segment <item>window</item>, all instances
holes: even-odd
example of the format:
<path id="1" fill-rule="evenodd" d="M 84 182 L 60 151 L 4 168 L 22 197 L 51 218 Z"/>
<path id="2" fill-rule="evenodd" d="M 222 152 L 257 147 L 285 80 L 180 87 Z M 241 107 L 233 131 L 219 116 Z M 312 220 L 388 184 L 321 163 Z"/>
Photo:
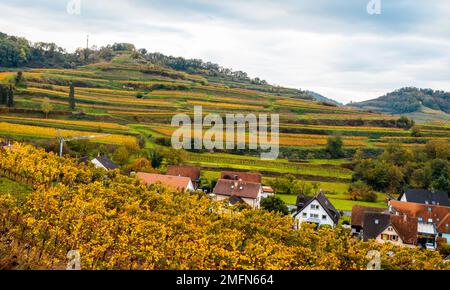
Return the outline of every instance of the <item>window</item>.
<path id="1" fill-rule="evenodd" d="M 431 212 L 433 210 L 431 209 L 433 208 L 429 207 L 427 208 L 428 212 Z"/>
<path id="2" fill-rule="evenodd" d="M 429 218 L 428 221 L 428 223 L 433 223 L 433 219 L 431 218 Z"/>
<path id="3" fill-rule="evenodd" d="M 449 224 L 446 224 L 445 227 L 448 228 L 449 226 Z"/>
<path id="4" fill-rule="evenodd" d="M 311 209 L 315 210 L 319 209 L 319 206 L 317 205 L 312 204 L 311 207 Z"/>
<path id="5" fill-rule="evenodd" d="M 374 223 L 378 225 L 379 224 L 379 220 L 377 218 L 376 220 L 375 218 Z"/>
<path id="6" fill-rule="evenodd" d="M 388 231 L 392 231 L 393 230 L 392 227 L 388 227 Z"/>
<path id="7" fill-rule="evenodd" d="M 423 222 L 423 218 L 419 216 L 418 219 L 419 222 Z"/>
<path id="8" fill-rule="evenodd" d="M 304 211 L 302 215 L 305 219 L 307 217 L 307 213 L 305 212 Z"/>
<path id="9" fill-rule="evenodd" d="M 317 214 L 310 214 L 310 218 L 317 218 L 320 216 Z"/>
<path id="10" fill-rule="evenodd" d="M 392 235 L 391 238 L 392 241 L 398 241 L 398 236 L 396 235 Z"/>
<path id="11" fill-rule="evenodd" d="M 325 220 L 327 219 L 327 216 L 326 215 L 322 215 L 322 219 Z"/>
<path id="12" fill-rule="evenodd" d="M 382 234 L 381 236 L 382 240 L 389 240 L 389 235 L 386 234 Z"/>

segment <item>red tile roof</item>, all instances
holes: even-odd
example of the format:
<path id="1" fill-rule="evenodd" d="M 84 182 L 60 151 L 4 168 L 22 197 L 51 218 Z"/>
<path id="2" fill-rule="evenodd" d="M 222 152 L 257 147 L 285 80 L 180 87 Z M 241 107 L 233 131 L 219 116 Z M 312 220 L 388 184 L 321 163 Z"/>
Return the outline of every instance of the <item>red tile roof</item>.
<path id="1" fill-rule="evenodd" d="M 259 183 L 241 181 L 241 182 L 233 180 L 223 179 L 219 179 L 213 191 L 213 193 L 217 195 L 234 196 L 238 197 L 256 199 L 261 189 L 261 184 Z"/>
<path id="2" fill-rule="evenodd" d="M 192 166 L 184 165 L 170 165 L 167 170 L 167 175 L 178 176 L 189 177 L 193 183 L 194 182 L 197 181 L 200 177 L 200 168 Z"/>
<path id="3" fill-rule="evenodd" d="M 423 222 L 428 222 L 429 219 L 432 219 L 432 222 L 436 224 L 439 232 L 448 232 L 440 230 L 444 230 L 445 224 L 441 222 L 449 219 L 450 207 L 434 205 L 430 205 L 408 202 L 403 202 L 392 200 L 389 203 L 392 208 L 395 212 L 402 213 L 412 217 L 422 218 Z"/>
<path id="4" fill-rule="evenodd" d="M 400 216 L 391 215 L 390 220 L 390 221 L 392 225 L 399 235 L 405 245 L 406 244 L 414 245 L 417 243 L 418 227 L 418 222 L 417 218 L 414 217 Z"/>
<path id="5" fill-rule="evenodd" d="M 387 209 L 381 208 L 362 206 L 358 205 L 353 205 L 352 209 L 351 218 L 351 225 L 353 226 L 357 226 L 361 227 L 363 226 L 364 214 L 367 212 L 382 213 L 386 211 L 387 211 Z"/>
<path id="6" fill-rule="evenodd" d="M 161 184 L 174 189 L 182 189 L 187 190 L 188 186 L 191 181 L 189 177 L 174 176 L 157 174 L 153 174 L 141 172 L 138 172 L 136 175 L 143 183 L 148 185 L 160 183 Z"/>
<path id="7" fill-rule="evenodd" d="M 228 171 L 223 171 L 220 178 L 223 179 L 237 180 L 240 179 L 243 181 L 249 182 L 260 183 L 262 182 L 262 178 L 261 174 L 257 173 L 238 172 Z"/>
<path id="8" fill-rule="evenodd" d="M 262 186 L 263 192 L 268 193 L 274 193 L 274 191 L 272 187 L 270 186 Z"/>
<path id="9" fill-rule="evenodd" d="M 450 234 L 450 213 L 447 213 L 447 214 L 441 221 L 437 226 L 437 228 L 438 232 L 443 233 L 445 233 Z"/>

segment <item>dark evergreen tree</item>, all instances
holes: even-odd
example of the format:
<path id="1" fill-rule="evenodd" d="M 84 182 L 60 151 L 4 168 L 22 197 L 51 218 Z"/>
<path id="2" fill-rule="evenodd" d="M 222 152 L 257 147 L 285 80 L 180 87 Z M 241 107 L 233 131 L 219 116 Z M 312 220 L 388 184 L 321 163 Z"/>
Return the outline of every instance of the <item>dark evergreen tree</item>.
<path id="1" fill-rule="evenodd" d="M 72 81 L 70 85 L 69 100 L 69 106 L 71 110 L 75 110 L 76 105 L 75 98 L 75 91 L 73 82 Z"/>
<path id="2" fill-rule="evenodd" d="M 10 85 L 7 91 L 7 106 L 10 108 L 14 107 L 14 89 L 12 85 Z"/>
<path id="3" fill-rule="evenodd" d="M 8 96 L 8 90 L 6 86 L 0 84 L 0 105 L 6 105 Z"/>

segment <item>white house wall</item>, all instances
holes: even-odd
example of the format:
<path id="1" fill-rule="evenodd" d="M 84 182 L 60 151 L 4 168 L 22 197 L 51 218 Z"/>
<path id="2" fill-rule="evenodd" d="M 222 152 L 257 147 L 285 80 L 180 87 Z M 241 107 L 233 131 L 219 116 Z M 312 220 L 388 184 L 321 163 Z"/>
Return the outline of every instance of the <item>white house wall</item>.
<path id="1" fill-rule="evenodd" d="M 295 219 L 298 226 L 303 222 L 316 222 L 320 224 L 318 225 L 328 225 L 332 227 L 336 226 L 334 222 L 330 217 L 326 211 L 317 200 L 313 200 L 310 204 L 296 215 Z M 311 220 L 311 214 L 315 214 L 319 215 L 317 221 Z M 317 206 L 318 204 L 319 209 L 312 209 L 311 205 L 312 206 Z M 303 217 L 303 213 L 305 213 L 308 215 L 305 217 Z M 322 216 L 326 216 L 326 218 L 322 220 Z"/>

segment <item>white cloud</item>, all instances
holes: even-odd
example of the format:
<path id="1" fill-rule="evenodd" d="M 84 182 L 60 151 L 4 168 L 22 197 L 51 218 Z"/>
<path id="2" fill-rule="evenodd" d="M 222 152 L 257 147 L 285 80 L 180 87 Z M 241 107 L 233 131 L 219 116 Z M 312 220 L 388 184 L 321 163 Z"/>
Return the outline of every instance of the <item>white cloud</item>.
<path id="1" fill-rule="evenodd" d="M 91 34 L 91 43 L 100 46 L 117 42 L 129 42 L 152 51 L 191 58 L 199 58 L 238 70 L 242 70 L 276 84 L 305 89 L 309 89 L 344 102 L 364 100 L 377 97 L 391 90 L 404 86 L 431 87 L 437 89 L 450 90 L 450 65 L 449 54 L 450 42 L 449 3 L 430 1 L 426 4 L 415 1 L 398 1 L 385 3 L 382 16 L 370 16 L 365 13 L 365 0 L 333 1 L 257 1 L 253 0 L 217 1 L 196 0 L 138 1 L 101 0 L 91 1 L 82 0 L 82 15 L 68 15 L 60 1 L 39 1 L 43 4 L 24 5 L 29 1 L 8 2 L 0 0 L 0 30 L 5 33 L 23 36 L 33 41 L 50 41 L 71 50 L 84 45 L 86 34 Z"/>

